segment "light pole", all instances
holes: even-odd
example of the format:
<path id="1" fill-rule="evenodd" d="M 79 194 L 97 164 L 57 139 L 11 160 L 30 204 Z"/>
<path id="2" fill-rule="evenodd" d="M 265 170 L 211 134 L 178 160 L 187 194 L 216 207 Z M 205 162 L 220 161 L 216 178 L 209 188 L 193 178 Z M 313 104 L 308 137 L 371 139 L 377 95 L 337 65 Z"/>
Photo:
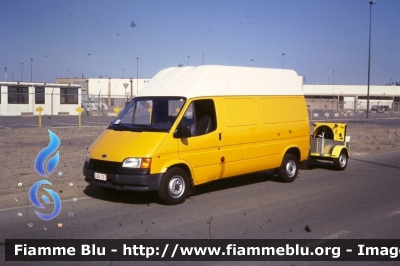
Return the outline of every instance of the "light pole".
<path id="1" fill-rule="evenodd" d="M 8 81 L 7 74 L 7 67 L 4 67 L 5 71 L 5 81 L 7 82 Z"/>
<path id="2" fill-rule="evenodd" d="M 31 83 L 32 81 L 32 65 L 33 59 L 31 57 Z"/>
<path id="3" fill-rule="evenodd" d="M 333 102 L 332 108 L 334 108 L 334 98 L 335 100 L 334 93 L 334 76 L 335 70 L 333 70 L 333 96 L 332 94 L 333 98 L 332 97 L 333 101 L 332 104 Z"/>
<path id="4" fill-rule="evenodd" d="M 23 64 L 25 63 L 22 63 L 22 83 L 23 81 Z"/>
<path id="5" fill-rule="evenodd" d="M 369 34 L 369 47 L 368 64 L 368 78 L 367 95 L 367 110 L 366 117 L 368 120 L 369 116 L 369 100 L 370 82 L 370 66 L 371 48 L 371 30 L 372 12 L 372 5 L 375 4 L 375 1 L 371 1 L 369 2 L 370 6 L 370 17 Z"/>
<path id="6" fill-rule="evenodd" d="M 283 52 L 282 55 L 282 68 L 283 70 L 284 62 L 284 58 L 285 54 Z"/>
<path id="7" fill-rule="evenodd" d="M 140 58 L 137 58 L 137 95 L 138 93 L 138 59 Z"/>

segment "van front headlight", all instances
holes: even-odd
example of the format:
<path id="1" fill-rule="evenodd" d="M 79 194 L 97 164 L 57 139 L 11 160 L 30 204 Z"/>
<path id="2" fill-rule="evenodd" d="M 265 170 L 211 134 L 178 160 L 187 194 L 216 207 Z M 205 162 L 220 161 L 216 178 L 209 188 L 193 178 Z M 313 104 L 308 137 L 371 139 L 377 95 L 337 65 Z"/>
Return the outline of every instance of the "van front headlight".
<path id="1" fill-rule="evenodd" d="M 149 169 L 151 165 L 151 159 L 149 158 L 129 158 L 125 159 L 122 165 L 122 167 L 130 168 L 134 168 Z"/>
<path id="2" fill-rule="evenodd" d="M 85 161 L 89 163 L 90 158 L 90 154 L 91 153 L 87 152 L 85 157 Z"/>

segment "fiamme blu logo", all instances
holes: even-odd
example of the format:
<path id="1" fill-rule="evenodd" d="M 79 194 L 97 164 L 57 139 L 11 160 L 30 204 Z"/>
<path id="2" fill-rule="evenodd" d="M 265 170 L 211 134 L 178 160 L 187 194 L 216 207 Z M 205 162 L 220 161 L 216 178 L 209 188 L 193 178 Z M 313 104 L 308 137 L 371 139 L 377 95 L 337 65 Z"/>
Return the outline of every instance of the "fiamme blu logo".
<path id="1" fill-rule="evenodd" d="M 38 153 L 34 165 L 36 172 L 40 175 L 46 178 L 50 176 L 53 172 L 57 166 L 59 161 L 59 153 L 57 150 L 60 145 L 60 140 L 58 136 L 50 130 L 48 130 L 50 139 L 49 145 Z M 44 214 L 38 211 L 34 211 L 40 218 L 47 221 L 57 217 L 61 210 L 61 201 L 59 196 L 56 192 L 51 189 L 43 188 L 51 196 L 54 203 L 54 208 L 51 214 Z M 52 185 L 52 183 L 47 180 L 40 180 L 31 186 L 29 193 L 29 198 L 32 204 L 36 207 L 42 209 L 46 209 L 43 205 L 39 200 L 37 195 L 39 189 L 41 185 Z M 51 202 L 46 195 L 42 195 L 42 199 L 47 205 Z M 49 158 L 55 152 L 57 153 L 50 158 Z"/>

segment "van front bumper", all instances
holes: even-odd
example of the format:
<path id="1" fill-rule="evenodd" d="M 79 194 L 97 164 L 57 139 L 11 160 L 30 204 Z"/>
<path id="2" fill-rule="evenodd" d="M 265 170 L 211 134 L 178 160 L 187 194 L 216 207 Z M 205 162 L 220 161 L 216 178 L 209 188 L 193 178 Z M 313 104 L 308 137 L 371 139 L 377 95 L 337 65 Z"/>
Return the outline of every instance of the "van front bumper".
<path id="1" fill-rule="evenodd" d="M 164 174 L 119 174 L 105 173 L 108 179 L 105 181 L 94 179 L 94 175 L 95 171 L 85 168 L 86 164 L 83 168 L 83 174 L 85 177 L 85 181 L 91 184 L 103 187 L 108 188 L 119 190 L 142 191 L 153 191 L 159 189 L 161 180 Z"/>

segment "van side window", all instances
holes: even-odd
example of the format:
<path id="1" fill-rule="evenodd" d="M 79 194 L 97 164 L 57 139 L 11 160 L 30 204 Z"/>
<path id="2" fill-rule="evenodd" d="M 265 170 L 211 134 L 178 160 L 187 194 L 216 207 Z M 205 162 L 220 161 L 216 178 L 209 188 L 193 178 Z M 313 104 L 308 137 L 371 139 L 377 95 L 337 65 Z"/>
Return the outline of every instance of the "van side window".
<path id="1" fill-rule="evenodd" d="M 214 103 L 212 100 L 198 100 L 191 103 L 185 113 L 183 118 L 178 127 L 189 126 L 191 134 L 191 136 L 198 136 L 206 134 L 216 130 L 217 126 L 216 115 Z"/>

